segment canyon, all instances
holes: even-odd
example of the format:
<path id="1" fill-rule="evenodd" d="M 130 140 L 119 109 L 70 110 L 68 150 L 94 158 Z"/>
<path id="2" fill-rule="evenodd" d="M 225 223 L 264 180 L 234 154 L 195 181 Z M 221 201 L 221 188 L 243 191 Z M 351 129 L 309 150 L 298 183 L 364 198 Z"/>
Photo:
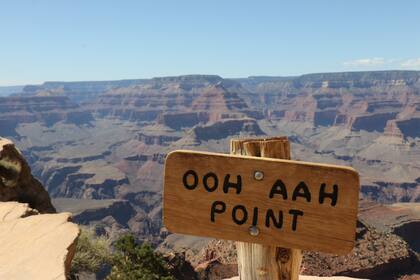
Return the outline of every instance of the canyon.
<path id="1" fill-rule="evenodd" d="M 163 166 L 166 154 L 176 149 L 188 149 L 228 153 L 230 138 L 247 137 L 288 136 L 291 143 L 292 159 L 351 166 L 360 173 L 362 209 L 359 214 L 362 250 L 367 255 L 365 264 L 354 257 L 354 262 L 345 267 L 343 259 L 307 254 L 307 272 L 313 275 L 327 275 L 310 260 L 318 258 L 336 274 L 359 277 L 381 275 L 387 269 L 379 269 L 386 261 L 380 262 L 372 255 L 375 250 L 391 250 L 395 256 L 390 260 L 395 268 L 402 264 L 410 269 L 419 252 L 418 243 L 413 233 L 417 232 L 420 221 L 418 206 L 420 199 L 420 71 L 378 71 L 374 72 L 358 72 L 311 74 L 294 77 L 255 77 L 227 79 L 214 75 L 193 75 L 147 79 L 94 82 L 51 82 L 14 88 L 6 96 L 0 97 L 0 135 L 12 140 L 27 160 L 35 176 L 45 187 L 51 197 L 55 209 L 72 212 L 77 223 L 93 226 L 98 234 L 107 234 L 112 237 L 129 230 L 139 237 L 160 245 L 163 250 L 180 250 L 184 247 L 189 247 L 187 254 L 197 254 L 206 248 L 217 248 L 207 240 L 175 235 L 168 232 L 162 223 L 162 188 Z M 389 238 L 389 248 L 384 244 L 371 245 L 373 237 Z M 404 213 L 406 220 L 401 221 L 396 217 L 382 213 Z M 353 274 L 345 271 L 360 271 Z"/>

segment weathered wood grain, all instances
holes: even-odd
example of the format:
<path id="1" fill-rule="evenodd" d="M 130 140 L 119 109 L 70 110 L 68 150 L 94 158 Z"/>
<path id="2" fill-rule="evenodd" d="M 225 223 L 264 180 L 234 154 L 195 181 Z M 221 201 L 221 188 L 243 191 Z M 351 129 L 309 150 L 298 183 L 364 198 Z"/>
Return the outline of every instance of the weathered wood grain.
<path id="1" fill-rule="evenodd" d="M 244 280 L 298 280 L 302 258 L 302 254 L 300 249 L 292 249 L 253 243 L 243 242 L 237 241 L 236 244 L 238 265 L 239 279 Z M 290 144 L 287 137 L 276 137 L 278 138 L 260 139 L 231 139 L 231 154 L 267 157 L 269 158 L 290 159 L 291 155 L 290 148 Z"/>
<path id="2" fill-rule="evenodd" d="M 168 155 L 165 165 L 164 206 L 164 222 L 167 228 L 173 232 L 241 241 L 290 248 L 297 248 L 343 254 L 348 252 L 353 248 L 356 222 L 359 185 L 359 175 L 351 168 L 331 165 L 310 163 L 285 160 L 189 151 L 175 151 Z M 320 186 L 324 183 L 329 192 L 334 184 L 338 186 L 338 199 L 335 207 L 330 204 L 331 200 L 326 198 L 323 204 L 319 203 Z M 270 208 L 275 213 L 283 211 L 283 228 L 275 228 L 272 223 L 268 228 L 265 224 L 266 214 Z M 241 205 L 248 211 L 248 220 L 240 226 L 234 222 L 232 216 L 233 207 Z M 210 172 L 216 173 L 219 185 L 214 191 L 208 192 L 203 185 L 203 176 Z M 188 170 L 192 170 L 198 175 L 198 185 L 191 191 L 183 185 L 183 176 Z M 229 188 L 227 194 L 223 190 L 223 182 L 226 174 L 230 174 L 230 181 L 234 183 L 239 174 L 242 180 L 241 191 L 238 195 L 235 188 Z M 311 195 L 311 203 L 306 198 L 297 196 L 295 202 L 292 198 L 294 189 L 301 181 L 306 184 Z M 269 199 L 273 183 L 280 178 L 287 188 L 287 200 L 280 193 Z M 249 234 L 249 228 L 252 224 L 254 206 L 258 208 L 258 223 L 259 233 L 256 237 Z M 211 207 L 216 200 L 227 204 L 224 213 L 215 213 L 213 223 L 211 219 Z M 292 209 L 302 211 L 304 215 L 298 217 L 296 229 L 292 230 L 293 216 L 288 212 Z M 254 171 L 264 172 L 264 178 L 260 182 L 254 179 Z M 187 176 L 188 181 L 191 185 L 191 176 Z"/>

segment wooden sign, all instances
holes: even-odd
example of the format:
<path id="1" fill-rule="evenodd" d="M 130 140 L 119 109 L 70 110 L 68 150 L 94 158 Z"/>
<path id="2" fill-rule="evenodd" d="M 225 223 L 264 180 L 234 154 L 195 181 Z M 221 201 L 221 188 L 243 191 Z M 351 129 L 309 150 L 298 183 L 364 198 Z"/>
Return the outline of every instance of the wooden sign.
<path id="1" fill-rule="evenodd" d="M 168 154 L 165 165 L 164 194 L 164 224 L 171 232 L 277 246 L 327 252 L 339 254 L 348 253 L 354 246 L 359 190 L 359 177 L 354 168 L 278 159 L 263 158 L 181 150 Z"/>

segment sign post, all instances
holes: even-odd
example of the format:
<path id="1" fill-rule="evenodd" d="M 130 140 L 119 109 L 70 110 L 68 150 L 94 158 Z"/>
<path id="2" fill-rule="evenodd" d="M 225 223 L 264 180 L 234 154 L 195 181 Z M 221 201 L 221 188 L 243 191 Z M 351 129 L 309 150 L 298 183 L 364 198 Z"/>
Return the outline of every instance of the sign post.
<path id="1" fill-rule="evenodd" d="M 252 243 L 242 242 L 236 242 L 238 266 L 238 270 L 241 280 L 272 279 L 282 279 L 298 280 L 302 258 L 301 249 L 291 249 Z M 246 140 L 232 139 L 230 145 L 231 154 L 247 155 L 252 156 L 283 159 L 289 160 L 291 158 L 290 145 L 287 137 L 278 137 L 280 138 L 263 139 L 259 140 L 251 139 Z"/>
<path id="2" fill-rule="evenodd" d="M 353 168 L 296 161 L 290 160 L 290 148 L 287 138 L 274 138 L 258 140 L 231 140 L 231 155 L 191 151 L 174 151 L 168 155 L 165 164 L 164 197 L 164 224 L 171 232 L 233 240 L 237 241 L 239 272 L 242 280 L 267 279 L 297 279 L 301 260 L 300 249 L 312 250 L 340 254 L 348 253 L 354 245 L 359 186 L 359 177 Z"/>

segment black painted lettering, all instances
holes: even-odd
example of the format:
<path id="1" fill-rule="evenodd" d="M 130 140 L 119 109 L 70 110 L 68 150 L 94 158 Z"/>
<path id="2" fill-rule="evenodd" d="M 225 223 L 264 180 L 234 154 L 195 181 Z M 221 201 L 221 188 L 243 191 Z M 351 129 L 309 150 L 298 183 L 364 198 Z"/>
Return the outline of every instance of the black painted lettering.
<path id="1" fill-rule="evenodd" d="M 253 211 L 253 215 L 252 224 L 254 226 L 256 226 L 258 222 L 258 207 L 254 207 Z"/>
<path id="2" fill-rule="evenodd" d="M 337 202 L 338 198 L 338 187 L 335 183 L 333 186 L 333 190 L 332 193 L 329 193 L 325 192 L 326 184 L 324 183 L 322 183 L 320 187 L 319 199 L 319 203 L 322 204 L 324 203 L 325 198 L 330 198 L 331 200 L 331 206 L 335 206 Z"/>
<path id="3" fill-rule="evenodd" d="M 310 202 L 311 200 L 311 195 L 308 187 L 305 182 L 301 181 L 296 187 L 294 190 L 292 198 L 293 201 L 295 201 L 297 197 L 301 197 L 306 198 L 307 202 Z"/>
<path id="4" fill-rule="evenodd" d="M 208 192 L 212 192 L 216 190 L 218 186 L 218 179 L 216 174 L 212 172 L 210 172 L 205 175 L 204 174 L 203 180 L 203 184 L 205 188 Z M 212 183 L 209 184 L 209 179 L 211 178 Z"/>
<path id="5" fill-rule="evenodd" d="M 289 214 L 293 215 L 292 226 L 292 230 L 295 231 L 296 231 L 297 227 L 297 222 L 298 216 L 303 216 L 303 211 L 298 210 L 294 209 L 290 209 L 292 210 L 289 210 Z"/>
<path id="6" fill-rule="evenodd" d="M 275 194 L 281 194 L 284 200 L 288 199 L 287 198 L 287 191 L 286 187 L 282 181 L 283 180 L 278 179 L 273 185 L 270 192 L 269 197 L 272 198 L 273 198 Z"/>
<path id="7" fill-rule="evenodd" d="M 221 214 L 225 212 L 226 210 L 226 204 L 224 202 L 220 201 L 215 201 L 212 203 L 211 210 L 211 221 L 214 222 L 215 222 L 215 214 Z"/>
<path id="8" fill-rule="evenodd" d="M 190 190 L 191 190 L 195 189 L 198 185 L 198 177 L 197 173 L 193 170 L 188 170 L 183 176 L 183 183 L 186 188 Z M 188 178 L 191 177 L 193 178 L 193 183 L 189 185 Z"/>
<path id="9" fill-rule="evenodd" d="M 236 194 L 240 194 L 242 185 L 241 175 L 237 175 L 237 179 L 236 183 L 230 182 L 230 174 L 227 174 L 224 179 L 223 189 L 224 193 L 228 193 L 230 187 L 231 188 L 235 188 L 236 190 Z"/>
<path id="10" fill-rule="evenodd" d="M 273 222 L 274 226 L 280 229 L 281 227 L 282 229 L 283 221 L 283 213 L 282 211 L 278 211 L 279 213 L 278 218 L 277 220 L 274 214 L 274 212 L 272 209 L 268 209 L 266 215 L 266 219 L 265 223 L 266 227 L 270 227 L 270 220 Z"/>
<path id="11" fill-rule="evenodd" d="M 246 210 L 245 206 L 241 205 L 236 205 L 232 210 L 232 218 L 235 223 L 239 225 L 240 225 L 244 224 L 247 220 L 248 216 L 247 210 Z M 238 211 L 239 209 L 241 213 L 242 211 L 242 217 L 238 218 Z"/>

